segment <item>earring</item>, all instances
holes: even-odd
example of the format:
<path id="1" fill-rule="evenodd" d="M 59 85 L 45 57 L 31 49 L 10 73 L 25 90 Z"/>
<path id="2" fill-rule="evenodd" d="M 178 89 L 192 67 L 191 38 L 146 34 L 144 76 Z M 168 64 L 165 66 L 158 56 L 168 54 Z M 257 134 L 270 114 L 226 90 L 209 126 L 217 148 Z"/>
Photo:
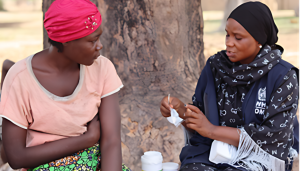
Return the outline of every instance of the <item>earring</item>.
<path id="1" fill-rule="evenodd" d="M 96 47 L 97 50 L 100 50 L 100 47 Z"/>
<path id="2" fill-rule="evenodd" d="M 259 48 L 262 48 L 262 45 L 259 45 Z"/>

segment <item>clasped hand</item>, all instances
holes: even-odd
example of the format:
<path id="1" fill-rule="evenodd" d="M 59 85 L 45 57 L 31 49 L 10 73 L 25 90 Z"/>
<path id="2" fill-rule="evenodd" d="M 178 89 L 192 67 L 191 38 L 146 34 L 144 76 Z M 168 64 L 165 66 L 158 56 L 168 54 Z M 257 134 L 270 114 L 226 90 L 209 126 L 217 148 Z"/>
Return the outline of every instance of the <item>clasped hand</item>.
<path id="1" fill-rule="evenodd" d="M 170 115 L 170 107 L 176 110 L 181 118 L 185 120 L 182 124 L 184 126 L 189 129 L 195 130 L 196 131 L 201 135 L 205 137 L 210 137 L 210 135 L 213 129 L 214 129 L 214 125 L 210 123 L 206 117 L 200 110 L 200 109 L 195 106 L 191 105 L 186 105 L 177 98 L 175 97 L 170 97 L 169 100 L 169 104 L 168 101 L 168 97 L 166 96 L 162 99 L 160 107 L 161 114 L 165 117 L 169 117 Z"/>
<path id="2" fill-rule="evenodd" d="M 99 115 L 97 114 L 87 125 L 87 130 L 84 134 L 84 136 L 88 139 L 86 140 L 91 142 L 91 146 L 92 146 L 98 142 L 100 138 L 101 131 L 100 128 L 100 124 Z"/>

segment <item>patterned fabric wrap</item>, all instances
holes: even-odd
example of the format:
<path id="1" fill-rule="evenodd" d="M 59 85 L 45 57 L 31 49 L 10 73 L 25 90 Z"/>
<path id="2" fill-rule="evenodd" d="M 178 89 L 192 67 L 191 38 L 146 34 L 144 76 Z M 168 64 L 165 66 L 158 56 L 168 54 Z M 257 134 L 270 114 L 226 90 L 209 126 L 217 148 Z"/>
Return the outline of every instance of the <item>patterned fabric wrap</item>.
<path id="1" fill-rule="evenodd" d="M 282 53 L 278 50 L 271 50 L 271 46 L 267 45 L 262 48 L 260 52 L 254 60 L 254 61 L 249 64 L 241 64 L 238 62 L 234 63 L 229 60 L 223 53 L 219 53 L 211 57 L 211 66 L 215 79 L 215 83 L 217 95 L 218 106 L 220 113 L 220 122 L 222 126 L 239 127 L 244 125 L 242 110 L 242 105 L 243 101 L 249 90 L 252 87 L 253 83 L 260 79 L 265 75 L 278 63 Z"/>
<path id="2" fill-rule="evenodd" d="M 85 149 L 73 154 L 73 155 L 65 157 L 61 159 L 53 161 L 52 162 L 41 165 L 35 168 L 28 169 L 28 171 L 100 171 L 101 169 L 100 163 L 101 159 L 101 156 L 99 144 L 97 144 L 92 147 Z M 123 164 L 122 165 L 122 171 L 131 171 L 130 169 Z"/>
<path id="3" fill-rule="evenodd" d="M 212 57 L 211 64 L 212 70 L 214 74 L 217 97 L 218 109 L 219 109 L 220 123 L 222 126 L 239 127 L 237 128 L 244 127 L 249 136 L 265 151 L 274 156 L 282 160 L 286 160 L 290 151 L 289 150 L 292 145 L 293 135 L 293 122 L 297 110 L 298 96 L 299 95 L 297 73 L 293 70 L 289 71 L 282 81 L 278 89 L 272 93 L 270 102 L 267 105 L 266 98 L 266 92 L 265 88 L 260 89 L 257 106 L 253 114 L 263 117 L 264 124 L 251 123 L 247 125 L 244 124 L 242 107 L 244 99 L 254 82 L 259 80 L 271 70 L 281 59 L 281 53 L 278 49 L 272 50 L 269 45 L 265 45 L 254 60 L 254 61 L 249 64 L 245 64 L 233 63 L 225 56 L 218 54 Z M 261 106 L 258 104 L 264 104 Z"/>
<path id="4" fill-rule="evenodd" d="M 298 106 L 299 92 L 298 76 L 297 75 L 298 70 L 281 59 L 281 51 L 278 49 L 272 49 L 269 45 L 265 45 L 261 50 L 255 59 L 249 64 L 232 63 L 226 55 L 225 51 L 222 51 L 210 58 L 210 68 L 212 72 L 215 86 L 216 98 L 216 105 L 219 111 L 219 125 L 240 128 L 240 137 L 238 149 L 236 155 L 228 164 L 241 167 L 247 170 L 253 170 L 258 171 L 267 170 L 278 171 L 287 170 L 286 166 L 290 167 L 290 161 L 299 154 L 292 148 L 294 137 L 294 122 Z M 197 89 L 193 99 L 193 104 L 201 109 L 203 106 L 197 96 Z M 282 73 L 278 68 L 284 69 Z M 277 71 L 277 76 L 274 72 Z"/>

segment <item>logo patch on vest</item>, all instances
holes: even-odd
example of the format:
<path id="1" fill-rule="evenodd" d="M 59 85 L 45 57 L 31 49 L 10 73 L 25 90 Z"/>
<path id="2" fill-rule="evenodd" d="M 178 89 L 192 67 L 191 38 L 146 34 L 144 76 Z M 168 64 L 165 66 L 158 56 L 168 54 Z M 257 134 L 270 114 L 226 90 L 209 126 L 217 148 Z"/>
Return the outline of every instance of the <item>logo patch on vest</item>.
<path id="1" fill-rule="evenodd" d="M 255 114 L 257 114 L 264 115 L 264 114 L 266 107 L 266 87 L 262 88 L 260 88 L 258 92 L 258 99 L 256 103 L 255 110 Z"/>

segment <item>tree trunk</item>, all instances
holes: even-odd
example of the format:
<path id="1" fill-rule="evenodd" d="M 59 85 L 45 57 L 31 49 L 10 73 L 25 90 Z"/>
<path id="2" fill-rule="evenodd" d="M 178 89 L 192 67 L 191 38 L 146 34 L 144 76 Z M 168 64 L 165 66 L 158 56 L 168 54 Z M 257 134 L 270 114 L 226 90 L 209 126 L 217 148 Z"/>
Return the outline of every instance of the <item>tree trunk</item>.
<path id="1" fill-rule="evenodd" d="M 104 47 L 101 54 L 109 58 L 114 64 L 120 77 L 123 82 L 124 86 L 120 92 L 120 104 L 122 119 L 122 144 L 123 162 L 129 166 L 133 170 L 141 170 L 141 162 L 140 158 L 145 151 L 153 150 L 159 151 L 163 154 L 164 162 L 179 162 L 179 153 L 184 145 L 182 130 L 169 123 L 166 119 L 161 116 L 159 107 L 161 99 L 169 94 L 178 98 L 185 102 L 190 102 L 198 79 L 201 71 L 204 65 L 203 46 L 203 20 L 200 0 L 126 0 L 99 0 L 99 9 L 103 19 L 103 33 L 100 39 Z"/>
<path id="2" fill-rule="evenodd" d="M 56 0 L 43 0 L 42 3 L 43 19 L 44 21 L 45 17 L 45 13 L 48 9 L 52 3 L 53 2 Z M 43 47 L 44 49 L 49 47 L 50 45 L 48 41 L 48 36 L 46 31 L 44 27 L 43 28 Z M 96 0 L 91 0 L 91 2 L 93 2 L 97 7 L 98 5 L 98 1 Z"/>
<path id="3" fill-rule="evenodd" d="M 169 123 L 166 119 L 161 116 L 159 108 L 161 99 L 168 94 L 179 98 L 184 102 L 190 102 L 198 79 L 201 71 L 204 66 L 203 45 L 203 22 L 201 4 L 201 0 L 130 0 L 126 1 L 122 0 L 98 0 L 99 5 L 99 9 L 102 15 L 102 19 L 103 33 L 100 39 L 104 47 L 101 54 L 109 58 L 114 64 L 120 77 L 123 82 L 124 86 L 120 92 L 120 106 L 122 118 L 122 144 L 123 162 L 133 170 L 141 170 L 141 162 L 140 158 L 144 152 L 152 150 L 159 151 L 163 154 L 164 162 L 175 162 L 179 163 L 179 153 L 184 145 L 182 130 Z M 46 12 L 53 0 L 43 0 L 43 12 Z M 44 48 L 48 47 L 48 36 L 44 29 Z"/>

